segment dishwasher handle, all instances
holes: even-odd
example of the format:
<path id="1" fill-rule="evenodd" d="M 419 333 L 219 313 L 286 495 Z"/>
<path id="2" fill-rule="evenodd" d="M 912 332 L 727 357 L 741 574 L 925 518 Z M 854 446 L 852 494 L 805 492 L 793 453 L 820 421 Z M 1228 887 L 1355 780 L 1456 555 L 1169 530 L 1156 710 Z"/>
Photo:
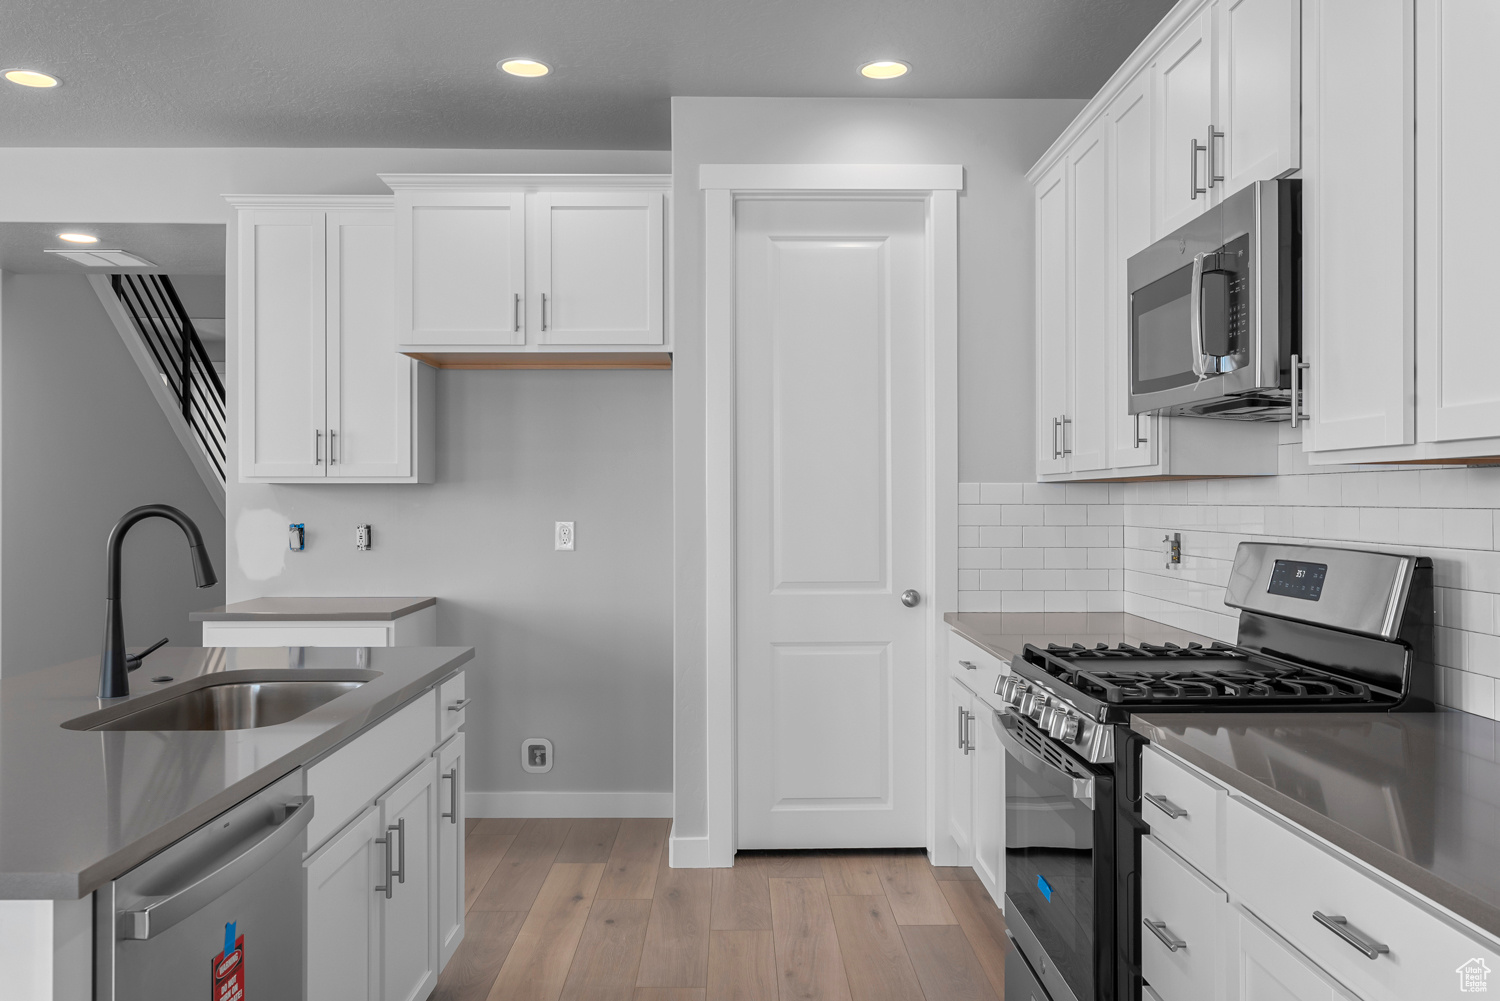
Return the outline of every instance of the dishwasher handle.
<path id="1" fill-rule="evenodd" d="M 165 931 L 213 901 L 243 881 L 287 847 L 308 827 L 314 812 L 313 797 L 305 797 L 279 825 L 275 825 L 243 852 L 197 879 L 182 889 L 157 899 L 143 908 L 127 911 L 122 915 L 121 937 L 131 940 L 147 940 Z"/>

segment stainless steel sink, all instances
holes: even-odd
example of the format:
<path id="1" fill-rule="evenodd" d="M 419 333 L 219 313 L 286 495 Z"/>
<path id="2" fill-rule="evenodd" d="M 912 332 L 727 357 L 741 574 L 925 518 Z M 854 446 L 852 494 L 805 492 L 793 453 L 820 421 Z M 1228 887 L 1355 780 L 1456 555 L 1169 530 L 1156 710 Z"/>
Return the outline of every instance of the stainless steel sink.
<path id="1" fill-rule="evenodd" d="M 291 721 L 367 683 L 367 680 L 318 680 L 227 682 L 199 687 L 137 709 L 124 705 L 120 714 L 101 720 L 96 713 L 63 724 L 70 729 L 147 731 L 234 730 L 264 727 Z"/>

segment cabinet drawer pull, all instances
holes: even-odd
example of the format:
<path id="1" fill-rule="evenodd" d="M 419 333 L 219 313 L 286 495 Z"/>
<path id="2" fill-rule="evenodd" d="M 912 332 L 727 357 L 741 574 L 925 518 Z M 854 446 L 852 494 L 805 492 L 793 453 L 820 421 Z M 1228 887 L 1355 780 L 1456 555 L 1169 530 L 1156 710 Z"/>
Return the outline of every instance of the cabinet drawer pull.
<path id="1" fill-rule="evenodd" d="M 1186 948 L 1187 943 L 1168 930 L 1165 922 L 1155 921 L 1144 919 L 1143 924 L 1150 931 L 1164 944 L 1169 951 L 1174 952 Z"/>
<path id="2" fill-rule="evenodd" d="M 965 720 L 963 726 L 963 730 L 964 752 L 966 755 L 975 749 L 972 739 L 972 733 L 971 724 L 976 718 L 975 714 L 964 711 Z"/>
<path id="3" fill-rule="evenodd" d="M 471 702 L 471 698 L 463 698 L 447 706 L 448 711 L 456 712 L 462 710 Z"/>
<path id="4" fill-rule="evenodd" d="M 959 660 L 958 663 L 963 668 L 970 671 L 977 670 L 977 665 L 970 661 L 966 660 Z"/>
<path id="5" fill-rule="evenodd" d="M 451 783 L 450 790 L 450 812 L 442 812 L 439 816 L 443 819 L 450 819 L 451 824 L 456 825 L 458 816 L 457 803 L 458 797 L 457 784 L 458 766 L 454 765 L 448 772 L 443 774 L 442 778 L 447 780 Z"/>
<path id="6" fill-rule="evenodd" d="M 1155 806 L 1173 820 L 1189 816 L 1188 812 L 1164 797 L 1154 794 L 1146 793 L 1143 799 Z"/>
<path id="7" fill-rule="evenodd" d="M 394 826 L 387 830 L 386 837 L 375 839 L 375 843 L 384 845 L 385 865 L 385 884 L 374 886 L 375 892 L 383 892 L 386 898 L 391 899 L 394 881 L 392 846 L 390 831 L 397 830 Z"/>
<path id="8" fill-rule="evenodd" d="M 966 718 L 966 710 L 961 706 L 957 708 L 957 726 L 958 748 L 967 753 L 965 736 Z"/>
<path id="9" fill-rule="evenodd" d="M 1312 915 L 1315 921 L 1327 928 L 1370 960 L 1376 960 L 1378 956 L 1389 952 L 1388 946 L 1368 938 L 1350 927 L 1345 917 L 1337 915 L 1326 915 L 1319 911 L 1314 911 Z"/>
<path id="10" fill-rule="evenodd" d="M 521 295 L 519 292 L 513 293 L 513 330 L 518 332 L 520 329 L 520 319 L 519 315 Z"/>
<path id="11" fill-rule="evenodd" d="M 541 294 L 541 330 L 544 332 L 548 330 L 548 296 L 545 292 Z"/>

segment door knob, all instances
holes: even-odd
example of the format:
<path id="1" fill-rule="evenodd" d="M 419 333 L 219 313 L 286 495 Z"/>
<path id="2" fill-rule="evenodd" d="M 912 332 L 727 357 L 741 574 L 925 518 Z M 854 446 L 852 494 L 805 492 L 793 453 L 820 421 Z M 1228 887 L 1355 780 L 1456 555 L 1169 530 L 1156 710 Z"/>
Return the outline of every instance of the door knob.
<path id="1" fill-rule="evenodd" d="M 900 600 L 907 607 L 914 607 L 920 603 L 921 597 L 918 591 L 914 589 L 908 589 L 901 593 Z"/>

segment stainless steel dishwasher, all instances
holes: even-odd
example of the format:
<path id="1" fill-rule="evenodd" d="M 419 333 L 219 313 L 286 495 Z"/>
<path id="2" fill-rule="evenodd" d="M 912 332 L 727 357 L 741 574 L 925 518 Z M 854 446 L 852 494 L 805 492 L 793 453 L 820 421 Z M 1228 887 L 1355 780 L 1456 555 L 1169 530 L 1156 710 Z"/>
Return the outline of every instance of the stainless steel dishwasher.
<path id="1" fill-rule="evenodd" d="M 288 774 L 96 892 L 96 1001 L 278 1001 L 304 998 L 305 941 L 305 878 L 302 863 L 314 803 L 304 793 L 303 772 Z"/>

